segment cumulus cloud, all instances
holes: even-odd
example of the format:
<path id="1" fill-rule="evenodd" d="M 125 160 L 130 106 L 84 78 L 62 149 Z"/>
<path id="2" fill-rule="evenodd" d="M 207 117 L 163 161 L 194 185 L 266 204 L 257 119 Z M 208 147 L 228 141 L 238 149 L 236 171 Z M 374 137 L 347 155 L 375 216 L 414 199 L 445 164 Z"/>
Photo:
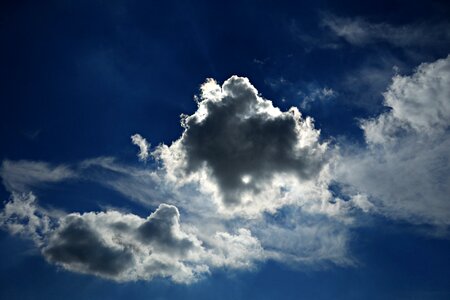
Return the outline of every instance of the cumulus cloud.
<path id="1" fill-rule="evenodd" d="M 169 278 L 175 282 L 190 283 L 217 268 L 230 269 L 253 269 L 257 262 L 272 259 L 294 266 L 329 263 L 347 265 L 353 263 L 348 251 L 349 229 L 353 221 L 351 209 L 358 206 L 363 212 L 372 209 L 365 197 L 342 200 L 329 189 L 334 179 L 332 171 L 336 162 L 336 151 L 320 140 L 320 131 L 315 128 L 312 118 L 303 117 L 296 107 L 283 112 L 261 96 L 246 78 L 233 76 L 221 86 L 211 79 L 201 86 L 197 112 L 182 117 L 183 135 L 169 146 L 163 144 L 150 153 L 163 164 L 155 168 L 126 165 L 111 157 L 101 157 L 85 160 L 73 165 L 77 177 L 104 185 L 149 208 L 158 208 L 147 218 L 115 210 L 67 214 L 50 212 L 37 205 L 33 194 L 13 193 L 0 218 L 1 227 L 34 241 L 47 261 L 75 272 L 90 274 L 118 281 L 147 280 L 157 277 Z M 9 170 L 15 170 L 13 161 L 1 176 L 7 181 Z M 34 163 L 22 161 L 24 174 L 27 166 L 34 167 Z M 64 170 L 62 166 L 47 166 L 47 170 Z M 181 223 L 180 210 L 184 215 Z"/>
<path id="2" fill-rule="evenodd" d="M 133 256 L 130 249 L 119 247 L 112 247 L 106 244 L 100 234 L 89 225 L 81 216 L 72 215 L 63 219 L 59 229 L 50 237 L 49 244 L 43 250 L 44 256 L 50 261 L 63 266 L 68 269 L 86 273 L 91 273 L 107 277 L 111 277 L 116 276 L 121 273 L 132 264 Z"/>
<path id="3" fill-rule="evenodd" d="M 206 246 L 192 233 L 182 228 L 179 211 L 174 205 L 162 204 L 146 219 L 133 214 L 116 211 L 58 214 L 51 213 L 37 205 L 35 195 L 30 194 L 14 194 L 0 215 L 0 225 L 11 232 L 33 240 L 47 260 L 68 270 L 88 274 L 93 274 L 101 277 L 118 281 L 147 280 L 157 277 L 169 278 L 178 283 L 190 283 L 210 272 L 210 268 L 226 267 L 231 268 L 248 268 L 253 266 L 256 261 L 262 259 L 262 247 L 248 229 L 239 229 L 237 233 L 217 232 Z"/>
<path id="4" fill-rule="evenodd" d="M 432 63 L 425 63 L 420 65 L 412 76 L 402 76 L 398 75 L 394 77 L 392 83 L 384 94 L 385 100 L 385 106 L 390 107 L 391 111 L 383 115 L 375 120 L 371 120 L 363 123 L 363 128 L 365 131 L 367 140 L 370 142 L 384 143 L 398 131 L 404 129 L 411 133 L 424 134 L 444 131 L 449 127 L 450 111 L 450 56 Z M 385 135 L 386 139 L 377 139 L 381 135 Z"/>
<path id="5" fill-rule="evenodd" d="M 12 233 L 33 240 L 46 260 L 67 270 L 94 275 L 118 281 L 148 280 L 158 277 L 181 283 L 192 283 L 215 269 L 252 269 L 261 261 L 270 259 L 286 263 L 290 266 L 333 264 L 356 265 L 349 251 L 350 231 L 357 224 L 357 214 L 376 212 L 392 218 L 411 222 L 450 226 L 450 151 L 450 56 L 434 62 L 422 64 L 409 76 L 395 75 L 384 96 L 387 111 L 375 118 L 361 121 L 366 143 L 364 149 L 341 145 L 341 152 L 320 140 L 320 132 L 309 117 L 303 117 L 296 107 L 283 112 L 260 95 L 247 78 L 233 76 L 220 85 L 210 78 L 201 87 L 197 110 L 191 115 L 182 116 L 183 134 L 170 145 L 160 145 L 150 154 L 149 146 L 140 135 L 133 135 L 132 140 L 147 157 L 152 154 L 161 164 L 154 168 L 128 166 L 108 156 L 88 159 L 69 166 L 30 161 L 3 161 L 0 172 L 4 184 L 12 196 L 0 213 L 0 227 Z M 97 212 L 69 213 L 51 211 L 38 206 L 34 194 L 21 192 L 72 178 L 79 178 L 102 184 L 154 210 L 147 218 L 115 210 Z M 317 91 L 317 98 L 330 96 L 332 91 Z"/>
<path id="6" fill-rule="evenodd" d="M 450 225 L 450 204 L 448 196 L 450 192 L 450 135 L 449 131 L 450 121 L 450 56 L 431 63 L 422 63 L 411 76 L 395 76 L 390 86 L 384 94 L 385 104 L 390 110 L 373 119 L 363 120 L 362 126 L 367 144 L 367 150 L 352 152 L 343 159 L 338 176 L 373 198 L 381 212 L 389 216 L 417 223 L 444 225 Z"/>
<path id="7" fill-rule="evenodd" d="M 32 239 L 48 261 L 70 271 L 94 275 L 118 281 L 147 280 L 157 277 L 168 278 L 176 282 L 189 283 L 197 280 L 217 268 L 253 270 L 257 262 L 272 259 L 294 266 L 324 264 L 328 263 L 348 265 L 351 260 L 347 251 L 348 232 L 346 222 L 342 221 L 339 203 L 332 204 L 328 200 L 329 194 L 323 195 L 324 188 L 314 192 L 300 186 L 276 195 L 264 195 L 269 199 L 281 195 L 281 203 L 288 203 L 287 198 L 289 194 L 295 195 L 302 194 L 317 201 L 304 201 L 301 209 L 295 209 L 296 205 L 265 217 L 246 219 L 218 214 L 207 195 L 190 186 L 177 187 L 170 184 L 166 188 L 173 192 L 167 201 L 180 205 L 184 214 L 182 225 L 179 210 L 174 205 L 162 204 L 146 219 L 133 214 L 112 210 L 101 212 L 71 213 L 48 211 L 37 205 L 34 194 L 14 194 L 0 215 L 0 226 L 13 234 Z M 79 169 L 81 174 L 101 170 L 97 178 L 116 177 L 117 182 L 133 182 L 136 169 L 119 164 L 110 158 L 98 158 L 81 162 Z M 123 190 L 124 195 L 145 194 L 145 192 Z M 157 192 L 153 191 L 155 197 L 147 200 L 148 206 L 156 203 Z M 152 190 L 144 185 L 144 179 L 142 185 L 138 184 L 132 188 Z M 285 181 L 281 176 L 276 181 Z"/>
<path id="8" fill-rule="evenodd" d="M 411 24 L 400 26 L 396 26 L 385 23 L 372 23 L 362 18 L 344 18 L 328 14 L 322 20 L 323 25 L 330 29 L 333 33 L 347 41 L 349 43 L 358 46 L 366 46 L 364 45 L 380 42 L 386 42 L 398 47 L 415 46 L 446 45 L 450 44 L 450 32 L 448 24 Z"/>
<path id="9" fill-rule="evenodd" d="M 137 154 L 138 158 L 142 161 L 146 161 L 148 159 L 149 155 L 149 151 L 150 145 L 146 140 L 147 139 L 143 138 L 140 134 L 135 134 L 131 136 L 131 140 L 133 144 L 139 147 L 139 153 Z"/>
<path id="10" fill-rule="evenodd" d="M 172 179 L 176 181 L 180 178 L 196 178 L 205 187 L 213 191 L 223 206 L 231 209 L 238 207 L 243 208 L 251 206 L 250 202 L 254 202 L 263 197 L 264 192 L 271 190 L 277 175 L 295 178 L 300 185 L 307 185 L 318 178 L 327 162 L 327 144 L 319 141 L 320 131 L 314 128 L 313 120 L 309 117 L 303 118 L 297 108 L 293 107 L 288 111 L 283 112 L 273 105 L 271 101 L 262 98 L 247 78 L 233 76 L 220 85 L 210 78 L 201 88 L 201 94 L 198 100 L 198 108 L 195 114 L 182 116 L 182 124 L 185 129 L 181 137 L 170 146 L 161 145 L 154 153 L 161 160 Z"/>
<path id="11" fill-rule="evenodd" d="M 251 215 L 251 223 L 241 218 L 236 220 L 233 215 L 218 214 L 216 207 L 208 194 L 198 190 L 195 184 L 177 186 L 163 180 L 165 176 L 156 172 L 122 165 L 111 158 L 98 158 L 82 162 L 86 168 L 95 168 L 102 172 L 97 174 L 99 182 L 119 191 L 124 195 L 147 205 L 155 205 L 155 200 L 164 197 L 165 201 L 182 208 L 185 213 L 184 220 L 197 229 L 195 233 L 199 239 L 212 246 L 218 258 L 226 252 L 228 256 L 219 260 L 227 260 L 237 266 L 249 265 L 249 257 L 271 259 L 288 263 L 292 266 L 306 264 L 310 265 L 331 263 L 348 265 L 352 260 L 348 250 L 349 223 L 353 220 L 347 211 L 353 207 L 357 207 L 364 211 L 371 211 L 374 207 L 363 195 L 356 195 L 346 202 L 333 197 L 328 188 L 331 174 L 321 174 L 321 185 L 298 184 L 295 176 L 275 176 L 272 191 L 259 195 L 258 201 L 264 202 L 267 209 L 274 212 L 277 217 L 269 222 L 266 217 L 261 217 L 260 213 Z M 240 243 L 252 243 L 254 247 L 243 248 Z M 285 206 L 281 213 L 279 208 Z"/>
<path id="12" fill-rule="evenodd" d="M 0 168 L 0 176 L 6 189 L 11 192 L 25 192 L 42 185 L 58 182 L 77 177 L 76 172 L 66 165 L 59 165 L 55 166 L 45 162 L 35 161 L 28 161 L 24 160 L 16 161 L 4 160 Z"/>

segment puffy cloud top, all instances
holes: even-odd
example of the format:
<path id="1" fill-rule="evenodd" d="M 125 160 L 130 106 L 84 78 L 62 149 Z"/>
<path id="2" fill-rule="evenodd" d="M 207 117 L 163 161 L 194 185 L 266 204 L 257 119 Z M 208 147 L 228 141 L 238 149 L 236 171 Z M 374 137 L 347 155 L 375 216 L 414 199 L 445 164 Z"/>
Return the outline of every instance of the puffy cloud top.
<path id="1" fill-rule="evenodd" d="M 212 78 L 202 85 L 197 111 L 189 116 L 182 116 L 182 124 L 185 129 L 181 138 L 168 147 L 162 146 L 156 151 L 170 173 L 175 174 L 181 171 L 180 175 L 173 175 L 174 178 L 197 175 L 205 171 L 212 184 L 216 187 L 225 206 L 237 206 L 242 204 L 244 195 L 250 195 L 254 198 L 269 186 L 276 174 L 294 175 L 301 183 L 313 179 L 319 174 L 326 162 L 325 155 L 327 145 L 319 141 L 320 131 L 315 129 L 311 117 L 303 118 L 297 108 L 293 107 L 288 111 L 283 112 L 273 106 L 272 102 L 262 98 L 247 78 L 232 76 L 220 86 Z"/>
<path id="2" fill-rule="evenodd" d="M 413 134 L 417 136 L 426 137 L 435 134 L 441 133 L 447 130 L 450 124 L 450 55 L 447 58 L 438 60 L 432 63 L 424 63 L 419 66 L 414 74 L 410 76 L 402 76 L 398 75 L 394 77 L 392 83 L 384 94 L 385 100 L 385 105 L 391 108 L 390 112 L 385 113 L 374 119 L 366 120 L 362 125 L 366 138 L 369 143 L 385 144 L 392 140 L 397 140 L 402 137 Z"/>
<path id="3" fill-rule="evenodd" d="M 408 124 L 413 128 L 419 131 L 430 131 L 436 129 L 444 129 L 448 127 L 450 123 L 450 56 L 446 58 L 438 60 L 432 63 L 425 63 L 420 65 L 412 76 L 395 76 L 391 85 L 385 94 L 385 99 L 386 105 L 392 108 L 392 115 L 397 119 Z"/>
<path id="4" fill-rule="evenodd" d="M 344 159 L 341 165 L 341 179 L 347 180 L 358 189 L 377 199 L 378 208 L 383 214 L 415 223 L 423 223 L 439 225 L 450 225 L 450 203 L 448 195 L 450 195 L 450 131 L 450 56 L 431 63 L 422 63 L 411 76 L 394 76 L 392 83 L 384 94 L 385 102 L 391 109 L 375 118 L 363 121 L 362 125 L 367 143 L 369 147 L 363 152 Z"/>
<path id="5" fill-rule="evenodd" d="M 263 259 L 262 248 L 258 240 L 246 229 L 239 229 L 235 235 L 227 232 L 218 232 L 208 240 L 208 245 L 203 245 L 196 235 L 183 229 L 180 224 L 180 213 L 174 205 L 161 204 L 146 220 L 133 214 L 116 211 L 77 213 L 65 214 L 60 212 L 56 214 L 48 211 L 37 205 L 33 193 L 27 194 L 14 194 L 11 200 L 0 214 L 0 227 L 8 229 L 12 234 L 19 234 L 34 241 L 48 261 L 72 271 L 88 274 L 92 274 L 117 281 L 148 280 L 157 277 L 164 277 L 180 283 L 190 283 L 197 280 L 210 271 L 210 267 L 249 268 L 258 260 Z"/>

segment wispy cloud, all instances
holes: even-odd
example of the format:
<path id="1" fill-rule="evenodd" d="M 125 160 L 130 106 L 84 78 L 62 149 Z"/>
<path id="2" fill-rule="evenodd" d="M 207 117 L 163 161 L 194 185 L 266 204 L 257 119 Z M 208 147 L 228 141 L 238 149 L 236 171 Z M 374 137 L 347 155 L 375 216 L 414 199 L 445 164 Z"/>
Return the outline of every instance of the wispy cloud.
<path id="1" fill-rule="evenodd" d="M 139 150 L 138 157 L 140 160 L 145 162 L 148 158 L 149 157 L 150 145 L 146 140 L 147 139 L 143 138 L 140 134 L 135 134 L 131 136 L 131 140 L 133 144 L 139 147 Z"/>
<path id="2" fill-rule="evenodd" d="M 411 76 L 395 76 L 390 86 L 384 94 L 385 104 L 391 110 L 372 119 L 362 120 L 362 126 L 368 148 L 346 156 L 340 167 L 339 177 L 355 186 L 359 190 L 372 196 L 378 202 L 378 208 L 382 213 L 391 217 L 417 223 L 441 225 L 450 225 L 450 203 L 447 198 L 450 193 L 450 142 L 449 130 L 450 126 L 450 56 L 431 63 L 421 64 Z"/>
<path id="3" fill-rule="evenodd" d="M 78 177 L 75 171 L 68 165 L 53 165 L 45 162 L 37 161 L 29 161 L 25 160 L 17 161 L 4 160 L 1 165 L 0 170 L 0 175 L 7 190 L 13 192 L 23 192 L 30 191 L 34 188 L 47 184 L 59 182 Z"/>
<path id="4" fill-rule="evenodd" d="M 338 95 L 336 91 L 332 89 L 327 87 L 322 87 L 324 88 L 312 88 L 305 92 L 300 91 L 299 90 L 298 95 L 304 98 L 301 102 L 300 106 L 303 110 L 307 110 L 313 103 L 319 101 L 321 102 L 329 100 L 334 98 Z"/>
<path id="5" fill-rule="evenodd" d="M 2 174 L 5 183 L 22 191 L 28 191 L 23 186 L 35 186 L 47 181 L 55 182 L 69 179 L 73 176 L 101 184 L 117 191 L 129 199 L 146 205 L 153 212 L 146 220 L 133 214 L 116 211 L 53 214 L 37 205 L 33 194 L 13 193 L 0 219 L 3 226 L 13 233 L 32 238 L 46 259 L 71 271 L 91 274 L 119 281 L 165 277 L 177 282 L 191 283 L 217 268 L 238 269 L 252 269 L 257 262 L 273 259 L 293 266 L 334 264 L 349 265 L 353 260 L 348 250 L 349 230 L 352 219 L 352 202 L 335 198 L 328 188 L 331 181 L 330 164 L 334 159 L 326 143 L 319 140 L 320 132 L 314 128 L 313 119 L 303 117 L 296 107 L 283 112 L 270 101 L 261 97 L 247 78 L 233 76 L 222 85 L 210 79 L 201 88 L 197 111 L 191 115 L 181 117 L 185 132 L 170 146 L 160 145 L 151 155 L 157 159 L 157 167 L 131 166 L 121 163 L 110 157 L 101 157 L 82 161 L 70 168 L 33 162 L 7 162 Z M 59 175 L 49 176 L 37 174 L 25 183 L 11 174 L 27 173 L 27 168 L 34 169 L 37 164 L 41 170 Z"/>
<path id="6" fill-rule="evenodd" d="M 197 109 L 192 115 L 183 115 L 181 122 L 184 130 L 180 138 L 170 145 L 159 145 L 150 155 L 156 159 L 156 166 L 129 166 L 109 157 L 89 158 L 70 167 L 30 161 L 4 161 L 0 172 L 5 186 L 13 194 L 0 215 L 0 226 L 11 232 L 32 239 L 47 260 L 68 270 L 90 274 L 118 281 L 145 280 L 161 277 L 182 283 L 194 282 L 218 268 L 235 269 L 252 269 L 260 262 L 270 259 L 286 263 L 291 266 L 335 264 L 340 265 L 356 265 L 349 247 L 352 227 L 358 226 L 359 216 L 374 213 L 414 223 L 448 226 L 450 218 L 448 198 L 450 182 L 449 157 L 450 138 L 448 133 L 450 114 L 449 98 L 450 56 L 432 63 L 421 64 L 411 76 L 396 75 L 384 95 L 385 103 L 391 110 L 361 123 L 367 145 L 356 150 L 349 145 L 343 144 L 336 147 L 320 139 L 320 130 L 316 129 L 311 118 L 303 116 L 296 107 L 283 112 L 269 100 L 263 98 L 247 78 L 233 76 L 221 85 L 209 78 L 201 87 Z M 98 212 L 72 213 L 50 212 L 37 204 L 34 194 L 22 192 L 51 183 L 72 179 L 80 178 L 101 184 L 115 190 L 130 199 L 146 205 L 152 212 L 147 218 L 114 210 Z M 317 99 L 334 95 L 333 90 L 320 89 L 314 94 Z"/>
<path id="7" fill-rule="evenodd" d="M 375 43 L 384 42 L 398 47 L 419 46 L 442 45 L 448 45 L 450 42 L 450 23 L 436 24 L 407 24 L 399 26 L 386 23 L 372 23 L 363 18 L 344 18 L 329 14 L 324 14 L 322 21 L 323 25 L 328 28 L 335 34 L 351 44 L 357 46 L 363 46 Z"/>

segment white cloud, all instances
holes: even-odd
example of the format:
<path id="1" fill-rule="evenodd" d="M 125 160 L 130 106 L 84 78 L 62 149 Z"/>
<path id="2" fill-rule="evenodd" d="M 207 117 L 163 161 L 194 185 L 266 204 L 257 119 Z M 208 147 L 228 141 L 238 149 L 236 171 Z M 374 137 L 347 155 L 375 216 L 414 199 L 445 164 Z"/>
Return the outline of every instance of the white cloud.
<path id="1" fill-rule="evenodd" d="M 392 109 L 374 119 L 364 120 L 362 124 L 367 144 L 367 150 L 353 152 L 343 159 L 338 174 L 339 178 L 372 197 L 378 211 L 386 215 L 416 223 L 424 223 L 438 225 L 450 225 L 450 158 L 450 56 L 431 63 L 421 64 L 411 76 L 394 76 L 392 83 L 384 94 L 385 105 Z"/>
<path id="2" fill-rule="evenodd" d="M 239 229 L 235 235 L 225 232 L 216 232 L 207 245 L 181 225 L 179 211 L 175 206 L 162 204 L 146 219 L 133 214 L 116 211 L 58 214 L 52 214 L 35 204 L 35 195 L 31 194 L 14 194 L 0 215 L 0 226 L 15 234 L 30 238 L 34 241 L 48 261 L 71 271 L 94 275 L 118 281 L 148 280 L 157 277 L 167 278 L 180 283 L 192 283 L 210 272 L 210 268 L 253 268 L 255 261 L 263 258 L 261 245 L 248 229 Z"/>
<path id="3" fill-rule="evenodd" d="M 337 96 L 337 92 L 332 89 L 327 87 L 322 87 L 324 88 L 314 88 L 305 93 L 303 92 L 299 92 L 298 95 L 303 96 L 303 99 L 300 106 L 303 109 L 308 109 L 313 102 L 329 100 Z"/>
<path id="4" fill-rule="evenodd" d="M 241 269 L 249 269 L 253 268 L 255 260 L 263 260 L 265 257 L 264 250 L 259 240 L 253 236 L 250 230 L 243 228 L 239 228 L 236 234 L 231 234 L 227 232 L 216 232 L 212 240 L 214 245 L 211 251 L 213 253 L 212 257 L 214 265 L 230 268 Z"/>
<path id="5" fill-rule="evenodd" d="M 324 220 L 316 219 L 312 222 L 300 222 L 291 227 L 272 224 L 265 224 L 261 231 L 256 233 L 260 236 L 261 242 L 265 245 L 267 255 L 273 259 L 284 262 L 292 267 L 304 266 L 305 265 L 314 267 L 330 264 L 345 266 L 355 265 L 355 261 L 348 252 L 349 234 L 349 228 L 339 223 L 335 223 L 331 220 Z"/>
<path id="6" fill-rule="evenodd" d="M 437 45 L 448 45 L 450 42 L 450 32 L 448 24 L 409 24 L 401 26 L 396 26 L 385 23 L 372 23 L 362 18 L 343 18 L 328 14 L 322 20 L 323 25 L 329 28 L 336 35 L 344 39 L 349 43 L 358 46 L 362 46 L 379 42 L 386 42 L 399 47 Z"/>
<path id="7" fill-rule="evenodd" d="M 139 152 L 137 156 L 141 161 L 145 161 L 148 159 L 149 153 L 150 144 L 147 142 L 145 138 L 144 138 L 139 134 L 135 134 L 131 136 L 132 143 L 137 146 L 139 147 Z"/>
<path id="8" fill-rule="evenodd" d="M 376 208 L 374 204 L 369 200 L 367 195 L 363 194 L 356 194 L 352 196 L 351 199 L 354 204 L 354 206 L 360 208 L 362 211 L 366 213 L 369 212 L 376 210 Z"/>
<path id="9" fill-rule="evenodd" d="M 91 159 L 86 159 L 79 164 L 80 173 L 82 173 L 83 178 L 98 183 L 114 190 L 120 193 L 126 197 L 132 200 L 149 207 L 158 205 L 160 199 L 166 199 L 166 202 L 173 198 L 171 189 L 162 183 L 162 176 L 158 174 L 158 171 L 146 168 L 141 168 L 124 164 L 118 163 L 114 157 L 98 157 Z"/>
<path id="10" fill-rule="evenodd" d="M 331 263 L 347 265 L 353 260 L 348 252 L 348 225 L 352 223 L 352 217 L 347 213 L 352 206 L 360 208 L 364 211 L 372 209 L 370 202 L 362 197 L 355 197 L 354 201 L 345 202 L 334 198 L 328 190 L 328 183 L 331 179 L 331 173 L 324 170 L 320 180 L 313 185 L 299 185 L 293 176 L 275 176 L 272 190 L 259 196 L 258 200 L 263 202 L 267 211 L 279 216 L 279 208 L 290 204 L 289 215 L 284 217 L 282 222 L 271 222 L 269 227 L 266 219 L 260 215 L 260 206 L 253 207 L 248 203 L 246 210 L 251 213 L 243 215 L 251 219 L 242 218 L 243 214 L 218 214 L 216 203 L 211 200 L 208 193 L 198 189 L 194 183 L 178 186 L 164 180 L 163 174 L 121 165 L 110 158 L 98 158 L 85 163 L 93 167 L 114 171 L 115 176 L 102 172 L 98 174 L 108 186 L 119 191 L 126 196 L 148 205 L 156 205 L 157 199 L 162 199 L 183 209 L 185 223 L 189 223 L 198 238 L 215 249 L 217 259 L 235 261 L 235 267 L 243 267 L 255 260 L 275 259 L 293 266 Z M 253 234 L 248 243 L 255 245 L 246 252 L 239 249 L 239 245 L 232 242 L 242 240 L 246 235 L 236 236 L 237 233 L 249 231 Z M 229 253 L 229 258 L 221 258 L 222 253 Z M 313 236 L 313 232 L 324 232 Z M 289 226 L 286 226 L 286 219 L 289 219 Z M 279 245 L 275 250 L 273 245 Z M 289 245 L 285 241 L 292 241 Z"/>
<path id="11" fill-rule="evenodd" d="M 396 127 L 409 126 L 415 131 L 420 134 L 446 130 L 450 123 L 450 55 L 447 58 L 438 60 L 432 63 L 424 63 L 419 66 L 413 75 L 409 76 L 395 76 L 392 83 L 384 95 L 385 99 L 385 105 L 392 108 L 392 111 L 388 114 L 384 120 L 391 124 L 387 126 Z M 368 140 L 371 141 L 370 133 L 366 131 Z M 369 121 L 365 127 L 372 125 Z M 386 118 L 392 118 L 388 121 Z"/>
<path id="12" fill-rule="evenodd" d="M 0 176 L 6 189 L 11 192 L 27 192 L 36 187 L 51 183 L 55 183 L 77 177 L 76 172 L 66 165 L 61 165 L 55 166 L 48 163 L 37 161 L 28 161 L 24 160 L 16 161 L 4 160 L 0 168 Z"/>
<path id="13" fill-rule="evenodd" d="M 147 207 L 159 207 L 147 220 L 133 214 L 114 211 L 61 214 L 55 215 L 44 210 L 28 198 L 15 194 L 0 222 L 13 233 L 18 233 L 33 239 L 47 260 L 71 271 L 91 274 L 119 281 L 147 279 L 165 277 L 177 282 L 193 282 L 216 268 L 233 269 L 251 269 L 260 261 L 271 259 L 286 263 L 290 266 L 333 264 L 348 265 L 354 263 L 348 250 L 349 230 L 353 223 L 352 208 L 359 207 L 363 211 L 371 210 L 369 202 L 361 198 L 344 201 L 330 191 L 329 186 L 333 179 L 333 169 L 336 162 L 336 151 L 320 140 L 320 131 L 314 128 L 313 119 L 304 116 L 295 108 L 282 112 L 268 100 L 262 98 L 247 79 L 234 76 L 221 85 L 210 79 L 201 88 L 197 112 L 181 119 L 185 129 L 181 137 L 169 146 L 161 145 L 152 154 L 162 162 L 162 167 L 148 168 L 131 166 L 121 163 L 110 157 L 101 157 L 85 160 L 75 165 L 77 177 L 104 185 Z M 182 223 L 178 208 L 183 214 Z"/>
<path id="14" fill-rule="evenodd" d="M 35 205 L 36 198 L 31 192 L 22 194 L 12 193 L 10 201 L 6 202 L 4 209 L 0 213 L 0 227 L 7 229 L 10 233 L 19 235 L 23 237 L 32 239 L 37 245 L 42 245 L 43 241 L 43 238 L 41 234 L 44 231 L 48 231 L 50 227 L 51 219 L 47 216 L 47 212 L 42 209 L 38 209 Z"/>

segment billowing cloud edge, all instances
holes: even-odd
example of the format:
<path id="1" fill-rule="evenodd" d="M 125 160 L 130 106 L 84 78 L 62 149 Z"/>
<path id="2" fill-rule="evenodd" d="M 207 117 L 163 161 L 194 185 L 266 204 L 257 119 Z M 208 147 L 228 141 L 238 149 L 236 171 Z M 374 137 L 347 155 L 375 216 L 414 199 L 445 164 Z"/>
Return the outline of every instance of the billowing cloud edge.
<path id="1" fill-rule="evenodd" d="M 399 220 L 407 221 L 414 224 L 428 224 L 440 227 L 450 225 L 450 204 L 448 196 L 450 192 L 450 134 L 450 56 L 433 62 L 420 64 L 412 75 L 396 75 L 384 94 L 385 105 L 389 110 L 374 118 L 361 120 L 361 127 L 364 133 L 366 144 L 365 149 L 355 149 L 343 154 L 336 175 L 341 181 L 352 186 L 361 193 L 367 195 L 375 205 L 378 213 Z"/>
<path id="2" fill-rule="evenodd" d="M 33 193 L 21 194 L 14 193 L 0 215 L 1 228 L 7 229 L 10 233 L 30 239 L 35 243 L 46 260 L 67 270 L 96 276 L 121 282 L 125 281 L 148 280 L 158 277 L 169 278 L 174 282 L 188 284 L 196 281 L 209 273 L 211 268 L 250 269 L 254 267 L 256 262 L 263 259 L 264 255 L 259 242 L 248 229 L 240 228 L 234 233 L 224 232 L 217 232 L 208 240 L 208 244 L 198 239 L 189 226 L 185 229 L 181 224 L 178 208 L 172 205 L 161 204 L 146 218 L 114 210 L 102 212 L 70 213 L 54 213 L 39 206 Z"/>
<path id="3" fill-rule="evenodd" d="M 304 118 L 298 109 L 293 107 L 284 112 L 274 106 L 270 100 L 263 99 L 246 77 L 232 76 L 221 85 L 209 78 L 201 87 L 201 91 L 198 97 L 198 109 L 191 115 L 182 115 L 182 124 L 184 131 L 179 139 L 169 145 L 160 145 L 152 154 L 161 163 L 166 172 L 166 179 L 179 187 L 194 181 L 204 193 L 210 195 L 218 207 L 218 211 L 223 214 L 240 214 L 256 216 L 265 211 L 274 212 L 279 208 L 287 204 L 321 201 L 325 203 L 331 197 L 327 187 L 329 180 L 328 174 L 333 154 L 326 142 L 320 140 L 320 130 L 315 129 L 313 119 L 309 117 Z M 294 197 L 294 190 L 298 196 Z"/>
<path id="4" fill-rule="evenodd" d="M 148 219 L 115 211 L 94 213 L 53 215 L 34 204 L 34 194 L 20 195 L 13 192 L 12 201 L 7 203 L 1 217 L 3 228 L 34 240 L 46 259 L 69 270 L 121 281 L 167 277 L 176 282 L 192 283 L 215 268 L 246 269 L 254 267 L 256 262 L 271 259 L 286 262 L 317 264 L 326 261 L 349 266 L 354 262 L 348 252 L 349 231 L 354 222 L 351 213 L 355 208 L 362 212 L 376 212 L 396 218 L 407 218 L 411 221 L 432 222 L 449 220 L 446 215 L 435 215 L 440 202 L 418 207 L 433 211 L 414 215 L 419 208 L 404 207 L 405 202 L 382 202 L 382 195 L 369 184 L 368 175 L 384 167 L 383 173 L 392 171 L 378 159 L 403 159 L 393 154 L 405 155 L 406 161 L 417 167 L 409 152 L 397 151 L 408 146 L 420 146 L 426 141 L 430 142 L 432 155 L 448 152 L 433 152 L 443 148 L 448 141 L 446 118 L 432 121 L 422 114 L 400 114 L 415 94 L 413 101 L 424 104 L 420 97 L 430 92 L 438 96 L 431 104 L 428 115 L 433 116 L 435 102 L 447 104 L 448 59 L 420 66 L 414 75 L 396 77 L 385 94 L 386 104 L 392 107 L 391 111 L 371 120 L 363 120 L 362 124 L 368 147 L 352 157 L 336 155 L 337 151 L 319 139 L 320 131 L 315 129 L 311 118 L 304 118 L 295 107 L 284 113 L 273 106 L 272 102 L 262 98 L 246 78 L 232 77 L 221 86 L 211 79 L 202 85 L 196 113 L 182 117 L 183 135 L 170 146 L 161 145 L 151 154 L 162 163 L 162 168 L 153 171 L 141 170 L 119 164 L 109 157 L 83 161 L 77 170 L 99 169 L 121 175 L 104 184 L 140 201 L 155 204 L 151 193 L 126 190 L 127 182 L 137 182 L 136 190 L 142 189 L 146 182 L 152 182 L 152 187 L 168 185 L 162 191 L 175 190 L 168 198 L 172 204 L 161 204 Z M 245 132 L 249 124 L 256 124 L 264 129 L 280 126 L 284 131 L 273 130 L 268 132 L 286 134 L 288 152 L 278 152 L 277 145 L 270 151 L 263 150 L 256 158 L 269 158 L 275 160 L 272 152 L 284 154 L 279 168 L 251 165 L 239 166 L 239 161 L 230 159 L 237 171 L 232 173 L 241 180 L 229 183 L 221 181 L 223 163 L 212 154 L 218 150 L 213 147 L 204 152 L 195 145 L 215 131 L 216 137 L 237 143 L 231 147 L 245 158 L 255 156 L 249 149 L 260 149 L 264 144 L 250 134 L 250 146 L 241 147 L 249 138 L 239 136 L 239 132 Z M 159 211 L 166 211 L 166 227 L 150 226 L 153 237 L 143 242 L 140 228 Z M 97 245 L 105 251 L 96 261 L 112 262 L 110 266 L 96 265 L 88 258 L 76 255 L 77 249 Z M 134 224 L 131 228 L 131 240 L 123 240 L 119 229 L 111 225 L 123 220 Z M 158 240 L 156 232 L 165 228 L 178 233 L 169 239 Z M 177 253 L 171 261 L 164 261 L 161 248 Z M 18 181 L 17 189 L 38 184 L 38 177 L 29 179 L 33 184 Z M 188 213 L 183 219 L 189 221 L 181 227 L 178 206 Z M 333 192 L 332 185 L 345 187 L 346 196 Z M 85 244 L 72 244 L 73 237 L 82 234 Z M 262 130 L 262 141 L 272 141 L 273 136 Z M 406 91 L 414 91 L 419 86 L 425 88 L 402 99 Z M 389 134 L 382 134 L 380 139 L 370 132 L 382 132 L 387 127 Z M 224 132 L 218 120 L 226 123 L 231 132 Z M 287 161 L 304 169 L 298 170 L 283 164 Z M 444 168 L 439 174 L 448 180 L 448 170 Z M 40 164 L 41 169 L 56 169 L 59 167 Z M 42 181 L 57 182 L 73 175 Z M 150 249 L 154 259 L 163 259 L 164 263 L 149 260 Z M 16 182 L 13 177 L 6 182 L 11 186 Z M 383 182 L 375 181 L 374 185 L 383 186 Z M 439 139 L 444 145 L 437 147 Z M 423 168 L 427 177 L 429 169 Z M 92 180 L 100 182 L 100 176 Z M 113 237 L 108 240 L 97 237 Z M 348 173 L 358 177 L 359 182 Z"/>

